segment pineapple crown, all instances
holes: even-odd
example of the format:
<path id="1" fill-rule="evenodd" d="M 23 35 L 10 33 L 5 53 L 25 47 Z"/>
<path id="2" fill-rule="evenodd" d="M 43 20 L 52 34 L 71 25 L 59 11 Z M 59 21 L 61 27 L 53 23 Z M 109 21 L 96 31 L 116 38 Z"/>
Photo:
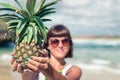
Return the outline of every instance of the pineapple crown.
<path id="1" fill-rule="evenodd" d="M 17 7 L 13 5 L 8 3 L 4 3 L 0 2 L 0 7 L 1 5 L 0 10 L 1 12 L 5 11 L 7 11 L 0 15 L 0 18 L 5 18 L 7 19 L 6 23 L 8 31 L 13 31 L 15 35 L 14 34 L 13 38 L 17 45 L 18 44 L 21 42 L 26 42 L 28 44 L 32 42 L 33 41 L 37 44 L 42 43 L 40 42 L 43 42 L 41 41 L 46 39 L 46 31 L 47 27 L 45 26 L 43 22 L 47 21 L 51 21 L 51 19 L 49 19 L 45 18 L 45 16 L 50 14 L 55 13 L 55 8 L 51 7 L 51 6 L 55 4 L 59 1 L 61 0 L 56 0 L 51 2 L 47 2 L 46 4 L 46 0 L 13 0 L 17 3 L 18 6 Z M 22 1 L 25 3 L 25 8 L 24 6 L 21 2 Z M 37 4 L 39 1 L 39 5 Z"/>

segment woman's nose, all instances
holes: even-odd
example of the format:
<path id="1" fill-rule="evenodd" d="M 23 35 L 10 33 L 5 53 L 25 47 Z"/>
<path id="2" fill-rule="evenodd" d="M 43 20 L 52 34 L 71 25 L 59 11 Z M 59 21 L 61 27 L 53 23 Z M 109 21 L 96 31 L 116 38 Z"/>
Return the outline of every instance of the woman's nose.
<path id="1" fill-rule="evenodd" d="M 63 47 L 63 43 L 60 41 L 58 45 L 59 47 Z"/>

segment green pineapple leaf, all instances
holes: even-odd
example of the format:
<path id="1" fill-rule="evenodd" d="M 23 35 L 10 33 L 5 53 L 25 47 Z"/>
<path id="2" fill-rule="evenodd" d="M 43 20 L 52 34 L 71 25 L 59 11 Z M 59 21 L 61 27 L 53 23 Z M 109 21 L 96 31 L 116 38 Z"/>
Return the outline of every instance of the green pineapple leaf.
<path id="1" fill-rule="evenodd" d="M 55 10 L 54 12 L 55 8 L 49 8 L 41 10 L 38 14 L 35 15 L 40 17 L 41 17 L 41 18 L 48 14 L 55 13 Z"/>
<path id="2" fill-rule="evenodd" d="M 14 0 L 18 5 L 22 10 L 23 8 L 23 6 L 21 4 L 18 0 Z"/>
<path id="3" fill-rule="evenodd" d="M 59 3 L 57 2 L 61 0 L 56 0 L 51 2 L 50 2 L 41 7 L 41 10 L 45 9 L 57 3 Z"/>
<path id="4" fill-rule="evenodd" d="M 8 11 L 15 12 L 17 10 L 10 8 L 0 8 L 0 11 Z"/>
<path id="5" fill-rule="evenodd" d="M 21 15 L 26 19 L 29 20 L 30 16 L 28 12 L 25 10 L 20 10 L 19 13 Z"/>
<path id="6" fill-rule="evenodd" d="M 26 7 L 31 16 L 33 15 L 35 6 L 36 0 L 27 0 L 26 5 Z"/>
<path id="7" fill-rule="evenodd" d="M 41 37 L 42 35 L 43 40 L 46 39 L 46 30 L 44 25 L 43 22 L 42 23 L 39 17 L 35 17 L 35 21 L 37 25 L 38 28 L 42 34 Z"/>
<path id="8" fill-rule="evenodd" d="M 16 26 L 9 26 L 6 28 L 10 31 L 11 30 L 15 30 L 16 28 Z"/>
<path id="9" fill-rule="evenodd" d="M 27 34 L 27 42 L 29 45 L 32 40 L 34 35 L 34 30 L 32 26 L 29 26 L 27 29 L 28 33 Z"/>
<path id="10" fill-rule="evenodd" d="M 41 0 L 40 5 L 38 9 L 38 11 L 36 7 L 36 11 L 34 15 L 38 14 L 41 10 L 41 8 L 44 4 L 46 0 Z"/>
<path id="11" fill-rule="evenodd" d="M 6 18 L 7 20 L 7 18 L 11 20 L 16 19 L 20 19 L 21 17 L 15 14 L 3 14 L 1 15 L 0 16 L 2 18 Z"/>
<path id="12" fill-rule="evenodd" d="M 1 1 L 0 5 L 4 7 L 4 8 L 8 8 L 16 10 L 17 8 L 14 6 L 8 3 L 2 3 Z"/>
<path id="13" fill-rule="evenodd" d="M 51 6 L 55 4 L 59 1 L 61 0 L 57 0 L 47 3 L 46 5 L 44 1 L 46 0 L 41 1 L 44 3 L 41 3 L 41 4 L 38 11 L 33 15 L 38 16 L 40 16 L 40 18 L 44 17 L 46 15 L 53 13 L 55 13 L 55 11 L 52 11 L 56 8 L 48 8 Z M 47 10 L 48 10 L 48 11 L 47 12 Z"/>

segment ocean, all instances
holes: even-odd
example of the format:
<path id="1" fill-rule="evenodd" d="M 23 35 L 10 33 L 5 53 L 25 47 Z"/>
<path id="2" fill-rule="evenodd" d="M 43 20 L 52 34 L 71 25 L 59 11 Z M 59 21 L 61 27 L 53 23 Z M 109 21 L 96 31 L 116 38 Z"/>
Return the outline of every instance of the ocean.
<path id="1" fill-rule="evenodd" d="M 82 39 L 78 38 L 76 39 L 77 38 L 73 39 L 74 47 L 74 51 L 73 58 L 67 58 L 66 61 L 71 64 L 74 64 L 79 66 L 83 69 L 98 70 L 105 70 L 115 73 L 120 74 L 120 39 L 107 39 L 103 38 L 95 39 Z M 11 58 L 10 54 L 13 52 L 14 48 L 14 43 L 7 43 L 5 47 L 5 45 L 0 47 L 0 61 L 4 61 L 4 62 L 9 60 Z M 2 64 L 4 63 L 0 63 L 1 64 Z"/>

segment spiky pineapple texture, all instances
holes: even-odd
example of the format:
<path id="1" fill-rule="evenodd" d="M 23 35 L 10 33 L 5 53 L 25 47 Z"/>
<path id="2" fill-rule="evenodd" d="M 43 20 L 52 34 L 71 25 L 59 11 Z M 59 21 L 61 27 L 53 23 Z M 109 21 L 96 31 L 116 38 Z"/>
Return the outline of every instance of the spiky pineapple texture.
<path id="1" fill-rule="evenodd" d="M 56 0 L 51 2 L 47 2 L 46 4 L 46 0 L 13 0 L 17 3 L 17 7 L 13 5 L 8 3 L 4 3 L 0 2 L 0 12 L 7 11 L 0 15 L 0 18 L 6 18 L 7 20 L 6 24 L 8 27 L 7 26 L 8 31 L 13 31 L 14 33 L 13 40 L 15 41 L 16 45 L 15 49 L 16 57 L 23 66 L 26 66 L 25 58 L 29 57 L 33 55 L 40 56 L 42 55 L 37 54 L 41 52 L 39 51 L 42 50 L 42 41 L 46 39 L 46 31 L 47 27 L 45 26 L 43 22 L 47 21 L 51 21 L 51 19 L 46 19 L 45 17 L 50 14 L 55 13 L 55 8 L 51 7 L 52 5 L 56 4 L 56 3 L 61 0 Z M 24 5 L 23 3 L 24 1 Z"/>

